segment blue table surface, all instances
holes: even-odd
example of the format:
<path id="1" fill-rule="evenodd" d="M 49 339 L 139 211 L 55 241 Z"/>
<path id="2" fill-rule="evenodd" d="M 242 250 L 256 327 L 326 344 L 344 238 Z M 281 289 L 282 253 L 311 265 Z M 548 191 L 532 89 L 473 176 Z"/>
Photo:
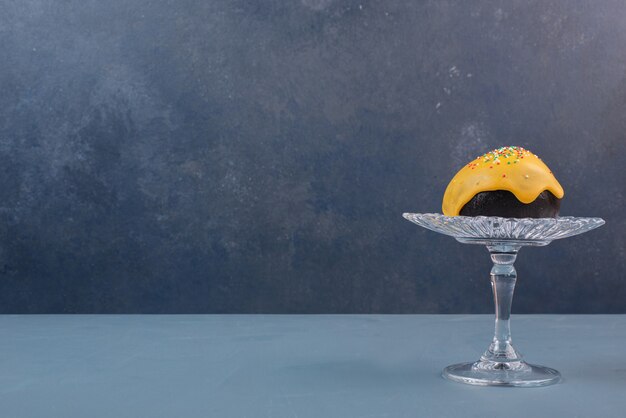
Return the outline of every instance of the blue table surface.
<path id="1" fill-rule="evenodd" d="M 626 417 L 626 316 L 622 315 L 513 315 L 512 320 L 514 342 L 529 362 L 555 367 L 564 377 L 562 384 L 541 388 L 474 387 L 446 381 L 439 376 L 442 368 L 451 363 L 475 360 L 489 344 L 492 331 L 492 316 L 483 315 L 264 315 L 37 315 L 29 316 L 0 316 L 0 417 L 290 417 L 530 417 L 559 416 L 578 417 Z"/>

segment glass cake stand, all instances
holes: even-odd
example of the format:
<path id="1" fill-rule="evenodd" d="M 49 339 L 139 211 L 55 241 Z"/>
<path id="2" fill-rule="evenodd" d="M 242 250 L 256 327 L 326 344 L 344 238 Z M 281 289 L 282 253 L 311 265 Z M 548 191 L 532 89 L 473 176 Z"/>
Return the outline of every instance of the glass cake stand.
<path id="1" fill-rule="evenodd" d="M 510 311 L 517 275 L 513 265 L 519 250 L 524 246 L 545 246 L 554 240 L 578 235 L 596 228 L 606 223 L 600 218 L 561 217 L 555 218 L 518 218 L 446 216 L 439 214 L 427 213 L 423 214 L 403 213 L 404 218 L 418 225 L 439 233 L 451 236 L 461 243 L 486 245 L 494 264 L 490 274 L 495 306 L 495 331 L 492 343 L 478 361 L 447 366 L 443 371 L 443 377 L 453 381 L 467 384 L 489 386 L 511 386 L 532 387 L 556 384 L 560 379 L 560 372 L 550 368 L 526 363 L 512 344 L 510 328 Z"/>

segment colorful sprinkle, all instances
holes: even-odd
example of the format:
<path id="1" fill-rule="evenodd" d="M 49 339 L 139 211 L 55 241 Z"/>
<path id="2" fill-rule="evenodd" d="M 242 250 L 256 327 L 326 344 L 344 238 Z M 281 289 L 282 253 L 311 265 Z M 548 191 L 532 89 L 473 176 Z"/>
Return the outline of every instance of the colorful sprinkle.
<path id="1" fill-rule="evenodd" d="M 498 165 L 505 162 L 503 159 L 506 159 L 506 165 L 517 164 L 526 156 L 533 155 L 530 151 L 518 146 L 499 147 L 478 157 L 474 160 L 468 163 L 467 166 L 473 170 L 482 166 L 487 166 L 491 169 Z M 502 174 L 502 178 L 506 178 L 506 174 Z"/>

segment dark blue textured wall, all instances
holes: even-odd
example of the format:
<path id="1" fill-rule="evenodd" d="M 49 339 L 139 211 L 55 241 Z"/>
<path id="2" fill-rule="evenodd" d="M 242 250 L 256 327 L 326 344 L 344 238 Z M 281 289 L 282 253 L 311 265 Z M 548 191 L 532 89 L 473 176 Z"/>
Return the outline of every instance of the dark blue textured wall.
<path id="1" fill-rule="evenodd" d="M 425 1 L 309 0 L 294 1 L 0 0 L 0 312 L 491 312 L 487 250 L 461 244 L 412 225 L 400 217 L 404 211 L 439 211 L 443 191 L 456 170 L 470 159 L 498 145 L 522 145 L 546 160 L 566 190 L 561 214 L 605 217 L 608 225 L 589 234 L 520 252 L 515 312 L 626 312 L 625 248 L 626 62 L 626 8 L 622 1 Z"/>

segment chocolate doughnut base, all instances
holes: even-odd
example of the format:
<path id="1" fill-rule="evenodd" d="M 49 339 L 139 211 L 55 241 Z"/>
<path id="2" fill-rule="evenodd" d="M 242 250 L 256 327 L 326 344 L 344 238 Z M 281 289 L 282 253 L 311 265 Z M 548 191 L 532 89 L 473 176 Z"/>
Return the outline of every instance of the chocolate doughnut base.
<path id="1" fill-rule="evenodd" d="M 493 191 L 481 192 L 475 195 L 460 211 L 460 216 L 494 216 L 510 218 L 548 218 L 558 216 L 560 208 L 560 199 L 556 198 L 550 191 L 544 191 L 532 202 L 528 204 L 524 204 L 517 199 L 514 194 L 508 191 L 500 190 Z"/>

